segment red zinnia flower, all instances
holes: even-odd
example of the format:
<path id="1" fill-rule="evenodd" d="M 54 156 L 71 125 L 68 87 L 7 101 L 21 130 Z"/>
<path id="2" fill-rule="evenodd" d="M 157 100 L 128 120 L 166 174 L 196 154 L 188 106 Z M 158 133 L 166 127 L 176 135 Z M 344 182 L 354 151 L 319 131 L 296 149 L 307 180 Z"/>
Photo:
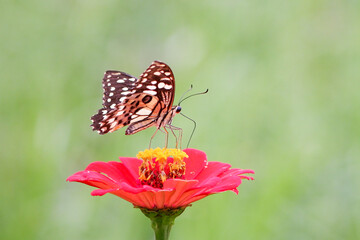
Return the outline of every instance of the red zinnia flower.
<path id="1" fill-rule="evenodd" d="M 168 208 L 172 209 L 184 207 L 211 194 L 217 193 L 229 190 L 238 193 L 237 187 L 240 185 L 243 179 L 253 180 L 253 177 L 242 175 L 246 173 L 254 173 L 254 170 L 230 169 L 231 165 L 220 162 L 207 162 L 207 158 L 205 153 L 199 150 L 193 149 L 186 149 L 182 151 L 178 149 L 163 149 L 157 148 L 138 153 L 137 158 L 120 157 L 120 162 L 93 162 L 83 171 L 77 172 L 66 180 L 84 183 L 99 188 L 90 193 L 94 196 L 101 196 L 107 193 L 116 195 L 130 202 L 137 207 L 155 210 Z"/>

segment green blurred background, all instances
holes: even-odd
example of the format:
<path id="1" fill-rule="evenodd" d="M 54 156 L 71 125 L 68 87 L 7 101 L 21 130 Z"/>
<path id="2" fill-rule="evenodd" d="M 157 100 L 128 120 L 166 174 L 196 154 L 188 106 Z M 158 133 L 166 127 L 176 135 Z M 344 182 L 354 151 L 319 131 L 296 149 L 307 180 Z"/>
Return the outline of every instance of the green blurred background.
<path id="1" fill-rule="evenodd" d="M 175 101 L 193 83 L 195 92 L 210 88 L 209 94 L 190 99 L 183 103 L 183 112 L 197 121 L 198 127 L 190 146 L 205 151 L 210 161 L 230 162 L 234 167 L 255 169 L 256 181 L 243 181 L 238 196 L 230 192 L 214 195 L 195 203 L 176 220 L 171 239 L 360 239 L 360 9 L 360 1 L 333 0 L 263 1 L 210 0 L 206 1 L 128 1 L 102 0 L 47 1 L 43 0 L 15 1 L 3 0 L 0 11 L 0 96 L 1 104 L 0 121 L 1 166 L 0 229 L 1 239 L 90 239 L 154 239 L 149 220 L 130 204 L 114 196 L 90 197 L 91 187 L 64 181 L 68 176 L 86 167 L 90 162 L 115 160 L 120 156 L 135 156 L 137 152 L 146 148 L 154 129 L 150 129 L 132 136 L 125 136 L 123 129 L 103 137 L 91 131 L 89 118 L 100 108 L 102 100 L 101 78 L 106 69 L 122 70 L 138 77 L 154 59 L 164 61 L 173 68 L 177 85 Z M 186 142 L 192 129 L 192 123 L 178 115 L 174 124 L 184 128 Z M 158 134 L 154 145 L 164 146 L 164 135 Z"/>

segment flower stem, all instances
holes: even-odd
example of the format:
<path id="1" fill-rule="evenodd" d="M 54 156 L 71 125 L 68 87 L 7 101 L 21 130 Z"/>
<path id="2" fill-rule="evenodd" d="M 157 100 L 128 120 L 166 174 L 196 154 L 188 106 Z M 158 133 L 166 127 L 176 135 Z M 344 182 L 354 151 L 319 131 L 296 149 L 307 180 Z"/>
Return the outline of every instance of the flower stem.
<path id="1" fill-rule="evenodd" d="M 171 228 L 174 223 L 175 218 L 181 214 L 185 209 L 185 207 L 181 207 L 183 208 L 169 209 L 162 209 L 154 210 L 150 209 L 140 208 L 144 215 L 151 219 L 152 225 L 152 227 L 155 233 L 155 239 L 158 240 L 168 240 L 170 234 Z"/>

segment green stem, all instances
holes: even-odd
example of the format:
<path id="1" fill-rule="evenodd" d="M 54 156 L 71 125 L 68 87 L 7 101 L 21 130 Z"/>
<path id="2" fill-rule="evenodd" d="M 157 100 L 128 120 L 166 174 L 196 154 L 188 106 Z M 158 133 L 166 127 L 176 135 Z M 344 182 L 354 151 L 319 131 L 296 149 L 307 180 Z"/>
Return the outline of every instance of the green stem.
<path id="1" fill-rule="evenodd" d="M 181 208 L 173 209 L 162 209 L 154 210 L 142 208 L 140 208 L 144 215 L 151 219 L 152 225 L 152 227 L 155 233 L 155 239 L 158 240 L 168 240 L 170 234 L 171 228 L 174 223 L 175 218 L 181 214 L 185 209 L 185 207 Z"/>

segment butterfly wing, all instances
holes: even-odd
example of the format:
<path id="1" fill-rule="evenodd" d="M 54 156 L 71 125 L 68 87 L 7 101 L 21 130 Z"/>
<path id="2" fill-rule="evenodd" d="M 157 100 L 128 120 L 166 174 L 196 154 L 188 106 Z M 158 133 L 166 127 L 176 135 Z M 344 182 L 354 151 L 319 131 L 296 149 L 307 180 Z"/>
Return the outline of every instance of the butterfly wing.
<path id="1" fill-rule="evenodd" d="M 131 123 L 126 132 L 127 135 L 133 134 L 147 128 L 155 125 L 158 118 L 163 114 L 170 111 L 173 101 L 175 84 L 173 74 L 169 66 L 159 61 L 154 61 L 145 71 L 138 80 L 134 81 L 134 77 L 119 71 L 106 71 L 103 82 L 104 92 L 103 102 L 104 108 L 100 109 L 98 113 L 91 118 L 93 122 L 92 127 L 101 134 L 114 131 Z"/>
<path id="2" fill-rule="evenodd" d="M 144 93 L 158 98 L 159 103 L 161 106 L 161 111 L 167 112 L 171 109 L 174 98 L 175 84 L 173 73 L 169 66 L 162 62 L 154 61 L 145 71 L 140 77 L 136 85 L 136 92 Z"/>
<path id="3" fill-rule="evenodd" d="M 157 124 L 157 120 L 162 117 L 166 115 L 171 109 L 173 103 L 174 97 L 175 85 L 175 81 L 173 73 L 169 66 L 162 62 L 158 61 L 154 61 L 145 71 L 140 77 L 135 88 L 137 92 L 141 93 L 146 94 L 143 99 L 145 103 L 149 101 L 148 106 L 144 107 L 140 106 L 140 108 L 134 113 L 144 112 L 148 113 L 150 117 L 143 119 L 145 120 L 131 122 L 131 124 L 126 131 L 126 135 L 134 134 L 149 127 Z"/>
<path id="4" fill-rule="evenodd" d="M 102 82 L 104 94 L 103 95 L 103 103 L 104 109 L 115 109 L 115 106 L 120 103 L 125 99 L 128 94 L 129 96 L 134 88 L 135 88 L 137 79 L 134 77 L 126 73 L 118 71 L 109 70 L 104 73 L 103 81 Z"/>
<path id="5" fill-rule="evenodd" d="M 136 82 L 138 79 L 126 73 L 119 71 L 109 70 L 104 73 L 104 76 L 102 81 L 103 91 L 103 108 L 100 109 L 97 114 L 91 117 L 93 124 L 91 125 L 94 131 L 97 131 L 101 134 L 105 134 L 110 130 L 110 126 L 105 126 L 111 123 L 107 120 L 111 119 L 109 114 L 114 114 L 115 111 L 119 111 L 119 109 L 123 108 L 121 105 L 124 101 L 128 95 L 130 95 L 136 85 Z"/>

